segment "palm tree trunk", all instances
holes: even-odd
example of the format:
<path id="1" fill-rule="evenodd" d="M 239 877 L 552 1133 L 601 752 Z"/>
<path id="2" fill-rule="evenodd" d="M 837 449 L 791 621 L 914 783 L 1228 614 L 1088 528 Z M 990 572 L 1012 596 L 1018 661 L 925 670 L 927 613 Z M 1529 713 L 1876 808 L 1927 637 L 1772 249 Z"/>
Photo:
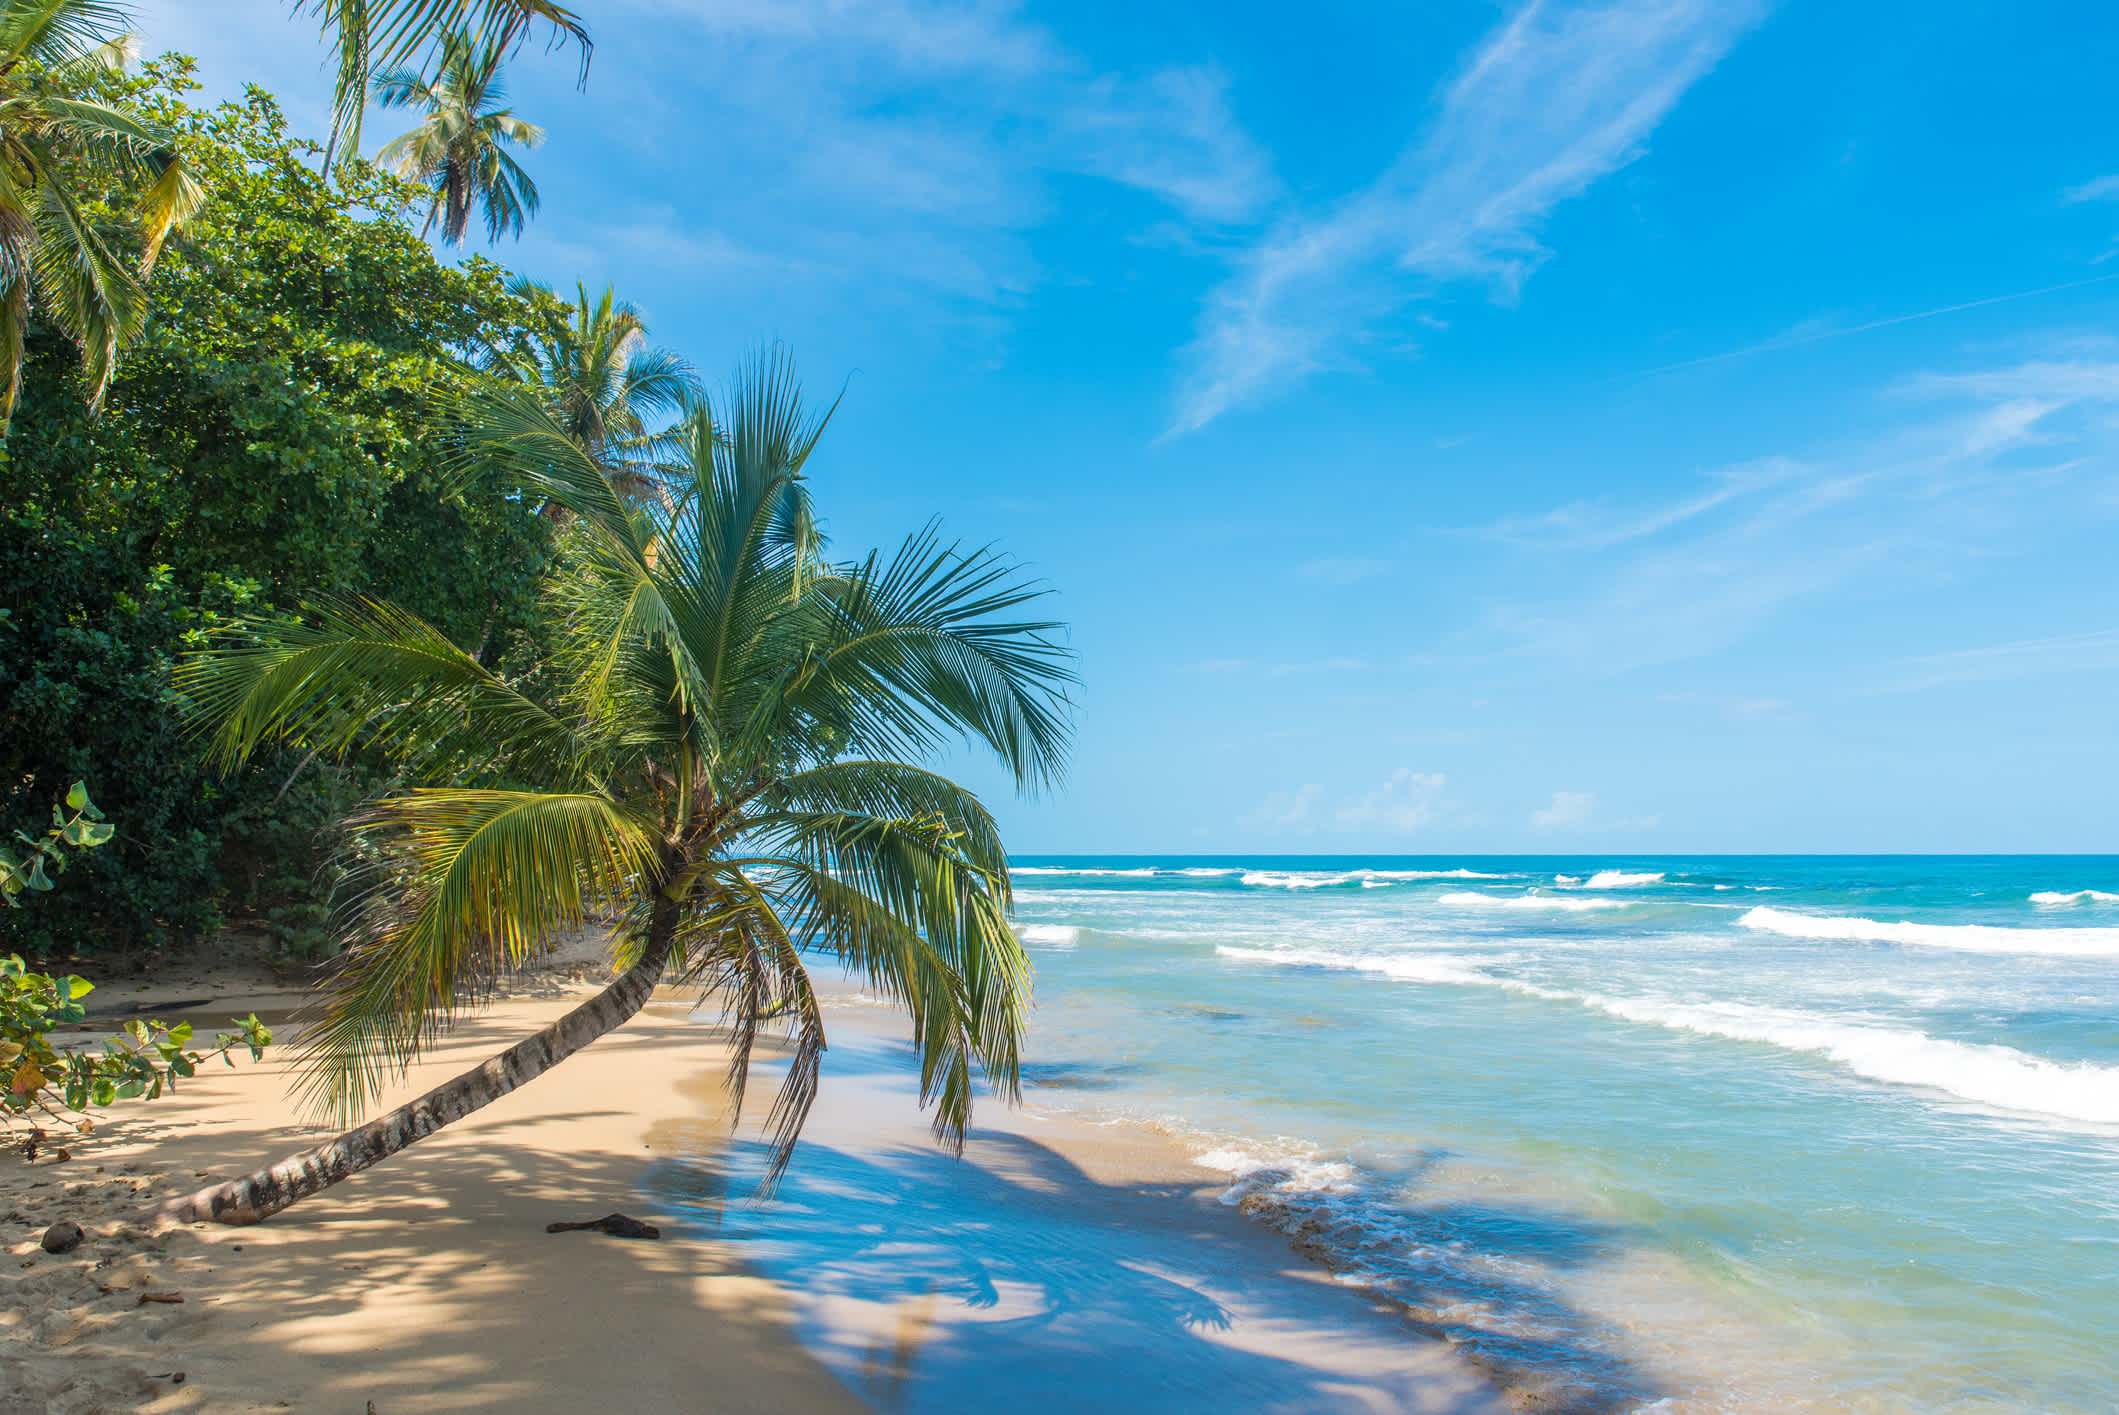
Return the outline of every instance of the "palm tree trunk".
<path id="1" fill-rule="evenodd" d="M 157 1217 L 174 1222 L 255 1223 L 392 1155 L 520 1087 L 634 1016 L 651 996 L 669 956 L 678 910 L 666 899 L 660 899 L 642 959 L 606 989 L 550 1025 L 489 1060 L 387 1114 L 344 1133 L 330 1141 L 233 1180 L 210 1186 L 163 1206 Z"/>

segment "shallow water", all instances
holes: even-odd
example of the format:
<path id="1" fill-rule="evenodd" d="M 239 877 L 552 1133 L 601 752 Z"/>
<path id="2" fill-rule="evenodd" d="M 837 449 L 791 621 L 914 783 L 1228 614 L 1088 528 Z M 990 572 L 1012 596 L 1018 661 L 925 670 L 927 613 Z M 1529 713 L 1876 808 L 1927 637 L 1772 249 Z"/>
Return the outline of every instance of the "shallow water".
<path id="1" fill-rule="evenodd" d="M 2105 1412 L 2119 1401 L 2119 858 L 2094 858 L 1023 859 L 1015 877 L 1019 923 L 1039 966 L 1039 1003 L 1026 1072 L 1034 1100 L 1163 1124 L 1232 1178 L 1230 1196 L 1344 1272 L 1388 1291 L 1504 1368 L 1545 1373 L 1589 1409 Z"/>

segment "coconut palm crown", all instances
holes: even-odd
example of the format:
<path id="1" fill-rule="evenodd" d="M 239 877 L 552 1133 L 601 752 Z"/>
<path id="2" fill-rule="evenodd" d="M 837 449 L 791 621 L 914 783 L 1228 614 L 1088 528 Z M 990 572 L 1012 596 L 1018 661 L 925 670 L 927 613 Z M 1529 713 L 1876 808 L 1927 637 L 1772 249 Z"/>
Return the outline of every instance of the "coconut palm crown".
<path id="1" fill-rule="evenodd" d="M 266 741 L 388 753 L 407 783 L 365 806 L 348 824 L 374 866 L 347 917 L 347 950 L 300 1047 L 310 1099 L 344 1116 L 359 1111 L 495 980 L 563 930 L 616 910 L 618 981 L 560 1022 L 423 1098 L 309 1153 L 184 1200 L 182 1217 L 250 1222 L 395 1150 L 528 1079 L 632 1014 L 665 977 L 719 998 L 733 1042 L 729 1082 L 739 1097 L 760 1031 L 784 1032 L 792 1056 L 769 1120 L 776 1177 L 790 1154 L 816 1087 L 825 1034 L 807 960 L 830 959 L 910 1010 L 924 1104 L 933 1106 L 937 1136 L 962 1142 L 977 1077 L 1013 1098 L 1031 971 L 1011 924 L 1007 858 L 994 820 L 974 794 L 918 763 L 954 740 L 984 744 L 1028 791 L 1058 780 L 1068 747 L 1071 658 L 1052 623 L 1022 613 L 1043 592 L 993 552 L 944 544 L 930 526 L 890 553 L 843 564 L 828 558 L 802 472 L 826 420 L 806 418 L 785 360 L 767 359 L 747 371 L 724 406 L 702 403 L 689 422 L 689 479 L 667 506 L 626 501 L 528 390 L 491 388 L 473 400 L 479 441 L 532 490 L 567 502 L 574 548 L 551 590 L 552 653 L 525 676 L 505 679 L 411 614 L 367 598 L 317 607 L 307 626 L 260 645 L 215 647 L 189 662 L 180 677 L 220 762 L 233 765 Z"/>
<path id="2" fill-rule="evenodd" d="M 296 8 L 316 17 L 336 56 L 332 132 L 325 166 L 330 167 L 339 151 L 359 151 L 363 113 L 377 69 L 387 70 L 425 58 L 439 37 L 463 32 L 505 54 L 517 52 L 535 27 L 545 26 L 552 48 L 572 42 L 580 47 L 580 82 L 586 83 L 592 47 L 585 25 L 573 11 L 550 0 L 297 0 Z"/>
<path id="3" fill-rule="evenodd" d="M 580 281 L 573 302 L 561 302 L 546 285 L 516 275 L 507 288 L 546 315 L 541 327 L 534 325 L 508 346 L 489 349 L 482 363 L 493 374 L 539 391 L 552 417 L 582 451 L 599 464 L 624 496 L 659 495 L 665 481 L 661 463 L 675 458 L 677 479 L 682 480 L 687 436 L 679 422 L 703 390 L 691 365 L 674 351 L 649 344 L 647 327 L 641 313 L 607 286 L 594 298 Z"/>
<path id="4" fill-rule="evenodd" d="M 540 204 L 535 182 L 505 150 L 509 143 L 532 149 L 543 143 L 544 131 L 499 105 L 505 93 L 501 72 L 504 52 L 499 42 L 478 40 L 466 30 L 443 35 L 433 77 L 408 69 L 393 69 L 375 76 L 374 97 L 383 108 L 419 108 L 428 114 L 420 125 L 390 142 L 377 154 L 376 163 L 434 190 L 424 233 L 440 222 L 443 241 L 455 246 L 463 243 L 474 204 L 481 210 L 490 243 L 511 232 L 518 237 Z"/>
<path id="5" fill-rule="evenodd" d="M 14 412 L 32 309 L 36 307 L 80 346 L 91 410 L 100 407 L 122 347 L 141 334 L 150 306 L 144 284 L 168 235 L 203 205 L 204 191 L 167 132 L 123 108 L 81 95 L 101 73 L 123 67 L 133 52 L 122 9 L 98 0 L 0 0 L 0 434 Z M 91 199 L 136 187 L 138 256 L 120 255 L 90 207 Z"/>

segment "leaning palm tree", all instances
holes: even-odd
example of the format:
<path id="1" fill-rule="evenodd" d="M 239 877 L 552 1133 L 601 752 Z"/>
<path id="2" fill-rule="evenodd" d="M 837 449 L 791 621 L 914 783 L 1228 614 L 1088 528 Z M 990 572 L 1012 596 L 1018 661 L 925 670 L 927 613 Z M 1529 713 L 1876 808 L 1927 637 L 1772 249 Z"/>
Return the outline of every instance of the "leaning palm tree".
<path id="1" fill-rule="evenodd" d="M 148 317 L 145 283 L 167 236 L 203 204 L 204 192 L 167 131 L 120 107 L 85 96 L 100 75 L 122 67 L 132 52 L 121 9 L 98 0 L 0 0 L 0 435 L 4 435 L 19 395 L 25 343 L 34 307 L 80 346 L 91 409 L 100 408 L 122 347 L 140 335 Z M 135 187 L 139 254 L 134 260 L 118 253 L 92 213 L 93 203 Z"/>
<path id="2" fill-rule="evenodd" d="M 594 913 L 617 911 L 616 981 L 561 1019 L 426 1095 L 302 1154 L 179 1201 L 178 1219 L 252 1223 L 395 1152 L 528 1081 L 632 1016 L 666 977 L 719 998 L 732 1041 L 729 1083 L 739 1101 L 760 1029 L 784 1030 L 793 1053 L 769 1121 L 775 1179 L 788 1160 L 816 1087 L 825 1034 L 806 959 L 838 963 L 907 1006 L 938 1136 L 962 1143 L 978 1073 L 1013 1097 L 1030 970 L 1010 923 L 1007 860 L 994 820 L 974 795 L 917 762 L 954 739 L 984 744 L 1027 790 L 1057 780 L 1067 745 L 1068 652 L 1020 609 L 1042 593 L 989 551 L 963 551 L 922 530 L 893 554 L 839 564 L 826 556 L 802 472 L 823 424 L 805 417 L 786 364 L 770 360 L 747 372 L 722 414 L 704 405 L 690 419 L 690 482 L 668 507 L 625 502 L 534 395 L 493 388 L 473 396 L 472 421 L 530 490 L 568 499 L 578 546 L 550 589 L 554 650 L 523 680 L 504 680 L 413 615 L 371 599 L 318 606 L 307 626 L 261 645 L 216 647 L 191 661 L 180 676 L 221 763 L 235 764 L 266 742 L 389 753 L 411 783 L 366 805 L 348 824 L 373 866 L 348 920 L 347 951 L 301 1043 L 307 1097 L 331 1114 L 357 1113 L 501 974 Z"/>
<path id="3" fill-rule="evenodd" d="M 534 182 L 504 149 L 508 143 L 532 149 L 543 142 L 543 130 L 498 105 L 504 94 L 501 45 L 458 31 L 444 36 L 433 77 L 408 69 L 393 69 L 375 78 L 375 98 L 383 108 L 423 108 L 428 115 L 419 126 L 391 141 L 377 155 L 377 163 L 434 190 L 423 235 L 440 219 L 444 242 L 462 244 L 474 203 L 481 208 L 490 241 L 496 243 L 504 232 L 519 235 L 540 204 Z"/>
<path id="4" fill-rule="evenodd" d="M 573 11 L 550 0 L 297 0 L 297 5 L 318 19 L 337 56 L 332 133 L 325 160 L 328 169 L 339 151 L 359 152 L 362 114 L 371 94 L 371 77 L 377 68 L 399 67 L 423 59 L 438 36 L 464 32 L 504 53 L 515 53 L 537 23 L 549 25 L 553 47 L 575 40 L 581 47 L 581 82 L 586 82 L 592 46 L 585 26 Z"/>
<path id="5" fill-rule="evenodd" d="M 489 372 L 538 392 L 551 415 L 575 445 L 599 465 L 624 496 L 655 494 L 666 480 L 662 465 L 675 455 L 681 465 L 686 439 L 680 421 L 702 391 L 691 365 L 674 351 L 648 345 L 648 328 L 636 307 L 618 300 L 609 285 L 594 299 L 578 281 L 576 301 L 562 305 L 549 287 L 517 275 L 509 283 L 510 290 L 551 317 L 543 328 L 530 327 L 509 345 L 490 349 L 484 361 Z"/>

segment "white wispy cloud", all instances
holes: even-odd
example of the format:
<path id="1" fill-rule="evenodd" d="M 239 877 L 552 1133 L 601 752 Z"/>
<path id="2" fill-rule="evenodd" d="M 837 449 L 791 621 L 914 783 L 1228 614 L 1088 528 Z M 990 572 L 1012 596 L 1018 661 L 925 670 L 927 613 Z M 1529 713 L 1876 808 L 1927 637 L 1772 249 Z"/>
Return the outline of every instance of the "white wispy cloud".
<path id="1" fill-rule="evenodd" d="M 1443 95 L 1433 127 L 1378 178 L 1322 216 L 1288 222 L 1244 258 L 1234 276 L 1208 298 L 1194 352 L 1198 369 L 1180 404 L 1172 432 L 1196 430 L 1228 410 L 1313 371 L 1348 363 L 1356 340 L 1425 292 L 1459 280 L 1485 283 L 1506 299 L 1547 256 L 1537 231 L 1552 208 L 1638 157 L 1648 136 L 1691 85 L 1707 73 L 1764 8 L 1751 0 L 1634 0 L 1568 5 L 1532 0 L 1484 41 Z"/>
<path id="2" fill-rule="evenodd" d="M 1410 833 L 1447 819 L 1457 806 L 1445 797 L 1446 777 L 1441 773 L 1427 773 L 1400 766 L 1372 790 L 1333 805 L 1322 783 L 1306 783 L 1292 791 L 1272 792 L 1238 824 L 1304 835 L 1326 832 Z"/>
<path id="3" fill-rule="evenodd" d="M 2059 672 L 2119 668 L 2119 628 L 2079 634 L 2026 639 L 2002 644 L 1906 658 L 1895 664 L 1895 672 L 1874 690 L 1880 692 L 1914 691 L 1952 683 L 2000 680 Z"/>
<path id="4" fill-rule="evenodd" d="M 1421 773 L 1400 767 L 1379 787 L 1336 810 L 1335 823 L 1348 830 L 1377 829 L 1406 833 L 1434 823 L 1449 809 L 1450 803 L 1442 798 L 1447 778 L 1441 773 Z"/>
<path id="5" fill-rule="evenodd" d="M 1549 806 L 1533 811 L 1529 817 L 1532 828 L 1544 831 L 1579 829 L 1589 826 L 1596 806 L 1594 793 L 1563 791 L 1554 791 Z"/>
<path id="6" fill-rule="evenodd" d="M 2051 535 L 2054 524 L 2113 518 L 2110 467 L 2119 448 L 2119 362 L 2106 346 L 2099 351 L 1909 380 L 1889 391 L 1889 402 L 1914 407 L 1887 430 L 1798 457 L 1777 458 L 1705 476 L 1705 488 L 1672 496 L 1664 504 L 1616 508 L 1572 503 L 1540 516 L 1512 518 L 1490 529 L 1539 555 L 1551 589 L 1541 597 L 1494 603 L 1488 621 L 1521 652 L 1561 659 L 1609 673 L 1708 653 L 1758 628 L 1770 618 L 1836 587 L 1861 581 L 1939 584 L 1993 555 L 2027 552 Z M 1553 556 L 1572 554 L 1577 569 L 1561 571 Z"/>
<path id="7" fill-rule="evenodd" d="M 1021 237 L 1054 215 L 1046 178 L 1063 173 L 1105 179 L 1149 196 L 1184 222 L 1213 226 L 1254 220 L 1280 191 L 1269 157 L 1235 119 L 1224 73 L 1208 63 L 1174 63 L 1138 72 L 1102 69 L 1013 5 L 947 0 L 645 0 L 644 7 L 694 31 L 671 43 L 685 54 L 686 126 L 712 129 L 717 169 L 711 210 L 797 255 L 868 281 L 881 271 L 982 300 L 999 300 L 1036 282 L 1041 272 Z"/>
<path id="8" fill-rule="evenodd" d="M 2095 178 L 2067 190 L 2063 194 L 2063 201 L 2072 204 L 2090 201 L 2119 199 L 2119 173 Z"/>
<path id="9" fill-rule="evenodd" d="M 1789 459 L 1776 457 L 1711 473 L 1709 489 L 1662 505 L 1639 508 L 1614 507 L 1607 502 L 1577 501 L 1542 513 L 1504 518 L 1478 533 L 1535 548 L 1598 550 L 1653 536 L 1688 523 L 1726 504 L 1798 476 L 1803 468 Z"/>

